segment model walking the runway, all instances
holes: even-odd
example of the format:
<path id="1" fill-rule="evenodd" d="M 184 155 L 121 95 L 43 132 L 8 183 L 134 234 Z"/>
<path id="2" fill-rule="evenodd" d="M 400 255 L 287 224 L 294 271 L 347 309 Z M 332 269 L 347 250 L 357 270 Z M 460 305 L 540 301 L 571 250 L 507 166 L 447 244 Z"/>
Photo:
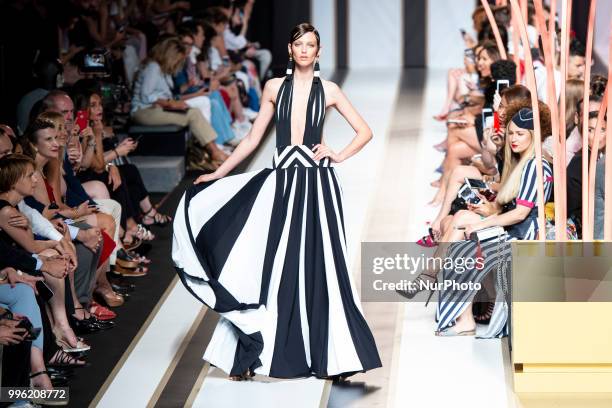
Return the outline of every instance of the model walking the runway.
<path id="1" fill-rule="evenodd" d="M 174 222 L 173 259 L 182 282 L 193 295 L 222 316 L 203 358 L 228 373 L 232 379 L 244 379 L 255 374 L 281 378 L 346 376 L 379 367 L 381 363 L 372 334 L 363 316 L 357 293 L 347 266 L 347 253 L 341 189 L 333 164 L 342 162 L 357 153 L 373 137 L 369 128 L 335 83 L 320 79 L 317 60 L 320 52 L 320 34 L 309 24 L 303 23 L 293 29 L 288 47 L 290 61 L 286 77 L 269 80 L 263 92 L 261 109 L 250 132 L 233 153 L 214 173 L 201 176 L 182 198 Z M 276 148 L 271 168 L 224 177 L 257 147 L 273 115 L 276 123 Z M 338 154 L 324 144 L 322 132 L 326 108 L 334 106 L 355 130 L 357 136 Z"/>

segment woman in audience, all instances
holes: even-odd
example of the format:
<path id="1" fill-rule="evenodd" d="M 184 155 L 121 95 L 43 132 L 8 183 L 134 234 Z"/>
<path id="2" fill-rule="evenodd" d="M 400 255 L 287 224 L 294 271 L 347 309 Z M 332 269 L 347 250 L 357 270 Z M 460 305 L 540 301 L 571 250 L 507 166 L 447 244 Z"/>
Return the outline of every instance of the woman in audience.
<path id="1" fill-rule="evenodd" d="M 58 160 L 60 145 L 57 140 L 57 132 L 53 122 L 42 117 L 36 120 L 30 125 L 24 136 L 24 151 L 35 158 L 37 165 L 37 173 L 43 182 L 34 190 L 34 194 L 28 198 L 28 203 L 35 208 L 47 209 L 52 202 L 56 203 L 59 208 L 58 214 L 75 221 L 85 221 L 84 225 L 80 223 L 75 225 L 88 228 L 91 222 L 97 222 L 96 218 L 98 214 L 86 216 L 79 216 L 79 211 L 66 206 L 62 201 L 56 202 L 51 200 L 56 198 L 50 183 L 44 170 L 53 160 Z M 124 301 L 123 297 L 114 291 L 106 277 L 106 273 L 109 269 L 108 256 L 100 260 L 97 268 L 95 286 L 91 287 L 90 294 L 95 293 L 101 297 L 109 306 L 120 306 Z M 73 316 L 85 330 L 97 325 L 102 328 L 109 328 L 107 325 L 91 321 L 89 314 L 81 305 L 77 297 L 74 293 L 76 310 Z M 116 317 L 115 313 L 92 302 L 90 312 L 95 313 L 96 317 L 103 318 L 111 316 Z M 120 256 L 117 262 L 119 266 L 123 264 L 130 265 L 132 261 L 123 256 L 120 251 Z M 111 241 L 109 236 L 106 242 Z"/>
<path id="2" fill-rule="evenodd" d="M 134 87 L 134 94 L 132 102 L 132 117 L 138 124 L 155 126 L 170 124 L 189 127 L 191 132 L 203 146 L 208 155 L 201 160 L 210 162 L 212 168 L 217 168 L 228 156 L 215 144 L 216 133 L 198 109 L 191 108 L 183 101 L 177 101 L 173 99 L 172 86 L 172 78 L 181 68 L 186 57 L 186 49 L 177 38 L 168 38 L 155 45 L 151 53 L 151 57 L 139 74 Z"/>
<path id="3" fill-rule="evenodd" d="M 223 34 L 227 25 L 228 20 L 226 15 L 220 10 L 213 8 L 205 19 L 205 39 L 203 53 L 206 63 L 200 66 L 201 75 L 205 78 L 210 78 L 212 91 L 221 88 L 226 94 L 230 101 L 230 109 L 235 121 L 232 127 L 237 137 L 240 138 L 247 134 L 251 126 L 249 120 L 255 117 L 247 117 L 248 111 L 244 108 L 240 99 L 240 95 L 235 78 L 232 77 L 232 71 L 229 58 L 225 49 Z"/>
<path id="4" fill-rule="evenodd" d="M 92 162 L 99 167 L 101 163 L 113 163 L 107 168 L 116 170 L 120 178 L 120 186 L 115 190 L 111 191 L 111 195 L 121 204 L 123 217 L 122 226 L 125 231 L 123 242 L 128 246 L 136 239 L 154 240 L 154 235 L 137 221 L 142 220 L 143 225 L 166 225 L 171 219 L 167 216 L 157 212 L 150 200 L 148 192 L 141 177 L 139 170 L 132 164 L 127 161 L 127 155 L 136 148 L 137 144 L 131 138 L 127 138 L 110 149 L 104 147 L 106 139 L 113 137 L 113 130 L 103 125 L 104 111 L 101 96 L 95 91 L 88 90 L 79 92 L 75 97 L 75 106 L 87 111 L 93 128 L 96 142 L 95 152 Z M 94 174 L 90 177 L 98 178 L 100 181 L 108 179 L 105 172 Z M 122 193 L 118 194 L 120 188 Z"/>
<path id="5" fill-rule="evenodd" d="M 65 299 L 65 279 L 69 272 L 70 266 L 66 258 L 63 259 L 55 248 L 59 244 L 55 241 L 45 241 L 35 240 L 29 225 L 24 228 L 11 225 L 10 218 L 20 214 L 16 205 L 25 198 L 33 194 L 35 185 L 38 181 L 35 164 L 33 160 L 25 156 L 17 155 L 12 155 L 1 159 L 0 194 L 0 238 L 6 244 L 26 251 L 42 260 L 62 258 L 61 267 L 55 266 L 47 270 L 41 270 L 45 282 L 54 294 L 49 301 L 51 326 L 57 343 L 70 352 L 81 352 L 91 349 L 86 343 L 75 336 L 67 317 Z M 83 362 L 67 355 L 59 349 L 49 362 L 51 364 L 61 364 L 70 360 L 70 364 L 82 364 Z"/>
<path id="6" fill-rule="evenodd" d="M 231 115 L 225 104 L 224 100 L 218 90 L 211 91 L 210 86 L 210 78 L 207 82 L 203 80 L 197 67 L 198 63 L 197 58 L 201 53 L 201 49 L 205 40 L 204 29 L 202 25 L 188 25 L 179 27 L 179 37 L 184 45 L 190 50 L 184 66 L 173 79 L 174 83 L 174 92 L 179 95 L 180 99 L 185 100 L 190 106 L 194 107 L 192 100 L 202 98 L 206 98 L 209 102 L 209 116 L 205 118 L 211 123 L 217 134 L 216 144 L 222 145 L 231 141 L 235 136 L 231 126 L 232 122 Z"/>
<path id="7" fill-rule="evenodd" d="M 503 256 L 499 261 L 505 261 L 509 255 L 508 247 L 503 245 L 506 240 L 532 240 L 538 237 L 536 172 L 533 112 L 527 103 L 519 101 L 511 104 L 506 108 L 506 116 L 511 119 L 507 122 L 503 166 L 500 185 L 495 201 L 483 200 L 479 205 L 469 205 L 467 210 L 460 211 L 449 220 L 441 242 L 456 242 L 448 246 L 439 246 L 437 253 L 452 259 L 460 258 L 484 259 L 484 265 L 480 267 L 474 265 L 460 273 L 452 268 L 442 269 L 443 280 L 453 280 L 459 282 L 479 283 L 498 265 L 498 256 Z M 472 299 L 477 294 L 442 289 L 438 306 L 438 330 L 436 334 L 440 336 L 474 335 L 476 324 L 472 310 Z M 472 233 L 492 227 L 504 227 L 505 235 L 487 241 L 480 246 L 477 241 L 467 240 Z M 547 160 L 543 158 L 542 163 L 544 175 L 544 204 L 549 200 L 552 190 L 552 166 Z M 420 283 L 437 280 L 438 270 L 427 270 L 420 274 L 416 279 L 419 290 L 404 292 L 403 296 L 412 297 L 424 288 Z M 551 133 L 550 112 L 543 102 L 540 106 L 540 125 L 543 136 Z M 490 321 L 503 323 L 491 328 L 485 337 L 495 337 L 505 333 L 505 322 L 495 318 L 495 311 L 491 311 Z"/>
<path id="8" fill-rule="evenodd" d="M 497 154 L 504 145 L 505 137 L 505 129 L 500 126 L 499 130 L 489 129 L 484 129 L 484 145 L 481 152 L 482 160 L 469 165 L 459 165 L 452 170 L 444 190 L 444 198 L 438 215 L 430 225 L 433 237 L 426 236 L 421 240 L 428 246 L 434 246 L 436 241 L 441 235 L 441 221 L 450 214 L 452 202 L 456 199 L 458 191 L 465 182 L 465 178 L 480 179 L 490 182 L 496 192 L 499 179 L 499 171 L 504 161 Z M 501 92 L 500 101 L 497 111 L 500 123 L 505 123 L 505 111 L 507 106 L 519 101 L 530 101 L 530 91 L 522 85 L 515 85 L 505 89 Z"/>

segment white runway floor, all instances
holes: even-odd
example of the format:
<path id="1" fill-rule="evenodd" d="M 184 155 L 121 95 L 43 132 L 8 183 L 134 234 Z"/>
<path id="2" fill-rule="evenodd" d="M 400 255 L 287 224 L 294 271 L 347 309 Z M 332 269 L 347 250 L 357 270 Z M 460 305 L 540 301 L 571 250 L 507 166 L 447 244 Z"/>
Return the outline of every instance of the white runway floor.
<path id="1" fill-rule="evenodd" d="M 390 366 L 390 379 L 386 380 L 385 402 L 372 403 L 359 397 L 347 399 L 347 406 L 364 407 L 374 406 L 417 407 L 474 407 L 499 408 L 511 406 L 505 375 L 501 340 L 475 340 L 471 338 L 448 339 L 436 338 L 433 334 L 435 304 L 425 309 L 422 303 L 404 303 L 399 306 L 395 346 L 389 353 L 396 361 L 382 361 Z M 396 108 L 401 74 L 400 70 L 370 71 L 365 72 L 353 71 L 348 73 L 342 88 L 373 130 L 375 137 L 364 150 L 338 168 L 346 206 L 345 211 L 350 260 L 356 263 L 360 242 L 367 234 L 366 229 L 377 215 L 372 213 L 376 191 L 383 182 L 380 170 L 385 159 L 391 120 Z M 114 378 L 99 402 L 98 407 L 154 406 L 156 391 L 163 389 L 188 334 L 201 321 L 203 310 L 178 281 L 163 302 L 122 365 L 117 367 Z M 412 125 L 419 133 L 410 156 L 405 158 L 412 170 L 407 174 L 396 174 L 413 198 L 402 203 L 389 202 L 389 206 L 406 205 L 410 222 L 392 228 L 407 240 L 414 242 L 426 232 L 425 222 L 434 218 L 436 210 L 426 205 L 435 193 L 428 183 L 436 177 L 434 170 L 443 158 L 431 146 L 444 138 L 444 126 L 431 119 L 443 101 L 445 90 L 445 72 L 431 71 L 424 86 L 423 106 L 405 108 L 421 110 L 421 121 Z M 313 379 L 283 381 L 257 378 L 251 382 L 230 382 L 218 369 L 206 367 L 192 392 L 191 401 L 194 407 L 269 407 L 314 408 L 328 406 L 329 391 L 341 396 L 342 390 L 331 389 L 330 382 Z M 339 114 L 328 115 L 323 137 L 334 150 L 348 143 L 354 132 Z M 251 164 L 249 170 L 270 166 L 275 137 L 273 133 Z M 385 234 L 378 234 L 381 241 Z"/>

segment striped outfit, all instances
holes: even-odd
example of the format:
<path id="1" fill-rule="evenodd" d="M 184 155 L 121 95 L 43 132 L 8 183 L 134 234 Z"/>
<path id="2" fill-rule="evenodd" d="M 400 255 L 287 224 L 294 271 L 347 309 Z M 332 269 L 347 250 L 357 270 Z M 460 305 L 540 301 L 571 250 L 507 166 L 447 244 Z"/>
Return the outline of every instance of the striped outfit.
<path id="1" fill-rule="evenodd" d="M 506 227 L 506 234 L 497 238 L 493 238 L 479 244 L 475 241 L 467 240 L 456 242 L 449 246 L 446 257 L 454 259 L 484 257 L 484 265 L 481 269 L 472 268 L 460 273 L 450 268 L 445 268 L 441 270 L 442 281 L 453 281 L 457 283 L 482 283 L 489 273 L 493 270 L 496 293 L 495 305 L 489 325 L 484 332 L 479 331 L 477 336 L 483 338 L 500 337 L 508 334 L 507 320 L 508 314 L 508 295 L 509 291 L 505 288 L 510 280 L 509 275 L 511 268 L 511 242 L 515 240 L 533 240 L 537 238 L 538 231 L 537 214 L 537 183 L 535 158 L 527 162 L 522 174 L 518 196 L 505 208 L 504 212 L 512 210 L 518 205 L 529 207 L 531 211 L 525 219 L 519 223 Z M 476 294 L 476 290 L 459 290 L 451 288 L 440 291 L 436 317 L 438 330 L 442 330 L 453 325 L 455 321 L 472 303 Z M 549 200 L 552 192 L 552 169 L 548 161 L 542 160 L 543 166 L 545 203 Z"/>
<path id="2" fill-rule="evenodd" d="M 320 377 L 360 372 L 382 366 L 373 337 L 363 315 L 359 299 L 346 263 L 347 253 L 341 188 L 335 171 L 328 157 L 315 162 L 311 148 L 320 142 L 325 113 L 325 97 L 320 79 L 315 76 L 309 97 L 303 145 L 291 145 L 291 113 L 293 93 L 293 76 L 288 75 L 280 88 L 276 103 L 277 148 L 270 168 L 227 177 L 190 187 L 179 204 L 174 223 L 173 259 L 181 280 L 189 292 L 221 316 L 203 359 L 232 375 L 239 375 L 250 369 L 258 374 L 279 378 Z"/>

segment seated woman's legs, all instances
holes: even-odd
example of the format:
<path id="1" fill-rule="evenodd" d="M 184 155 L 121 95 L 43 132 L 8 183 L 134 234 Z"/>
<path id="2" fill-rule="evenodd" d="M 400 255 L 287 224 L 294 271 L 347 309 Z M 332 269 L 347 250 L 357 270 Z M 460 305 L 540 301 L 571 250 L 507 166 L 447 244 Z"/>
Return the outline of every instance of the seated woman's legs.
<path id="1" fill-rule="evenodd" d="M 173 124 L 180 126 L 188 126 L 194 136 L 205 149 L 214 161 L 222 162 L 229 156 L 218 147 L 215 142 L 217 135 L 210 123 L 206 121 L 199 110 L 191 108 L 185 114 L 181 113 L 167 112 L 155 107 L 140 110 L 135 112 L 133 118 L 139 124 L 152 126 Z"/>
<path id="2" fill-rule="evenodd" d="M 106 185 L 100 181 L 93 180 L 82 183 L 82 185 L 89 197 L 90 197 L 94 200 L 103 199 L 110 199 L 110 194 Z"/>
<path id="3" fill-rule="evenodd" d="M 443 219 L 448 216 L 451 209 L 451 205 L 457 196 L 459 190 L 464 183 L 465 178 L 481 179 L 482 177 L 481 173 L 473 166 L 467 166 L 461 165 L 451 170 L 451 173 L 447 180 L 444 190 L 444 196 L 441 208 L 436 218 L 431 224 L 431 228 L 438 233 L 440 232 L 440 224 Z"/>
<path id="4" fill-rule="evenodd" d="M 449 147 L 446 157 L 442 165 L 443 171 L 440 181 L 440 188 L 431 203 L 433 205 L 440 205 L 446 193 L 446 190 L 450 176 L 454 168 L 460 165 L 462 160 L 470 157 L 475 154 L 475 150 L 462 141 L 458 141 L 448 145 Z"/>
<path id="5" fill-rule="evenodd" d="M 72 329 L 69 324 L 67 316 L 65 295 L 66 287 L 65 280 L 62 278 L 57 278 L 48 274 L 44 273 L 45 282 L 54 294 L 51 298 L 48 303 L 51 313 L 50 318 L 52 325 L 52 330 L 57 338 L 64 341 L 73 347 L 77 347 L 77 339 Z M 40 254 L 48 257 L 59 255 L 54 250 L 48 250 Z"/>
<path id="6" fill-rule="evenodd" d="M 453 102 L 455 99 L 459 83 L 459 80 L 464 71 L 459 68 L 455 68 L 448 71 L 447 82 L 447 92 L 446 99 L 440 114 L 435 117 L 436 119 L 443 120 L 449 112 Z"/>

